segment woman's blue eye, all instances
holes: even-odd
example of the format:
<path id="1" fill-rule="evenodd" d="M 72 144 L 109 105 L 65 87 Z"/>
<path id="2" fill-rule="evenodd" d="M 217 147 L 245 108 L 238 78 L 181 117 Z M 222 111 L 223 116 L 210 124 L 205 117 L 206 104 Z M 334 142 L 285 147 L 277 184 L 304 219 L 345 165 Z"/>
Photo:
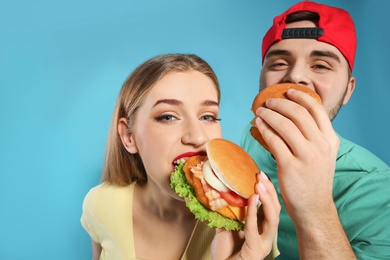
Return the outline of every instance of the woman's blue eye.
<path id="1" fill-rule="evenodd" d="M 204 115 L 206 116 L 202 116 L 202 120 L 208 121 L 212 121 L 217 122 L 215 121 L 219 121 L 222 119 L 215 117 L 217 116 L 211 115 Z"/>
<path id="2" fill-rule="evenodd" d="M 172 121 L 177 119 L 173 116 L 171 115 L 170 115 L 162 115 L 155 118 L 156 121 Z"/>
<path id="3" fill-rule="evenodd" d="M 178 120 L 177 117 L 176 117 L 172 115 L 162 115 L 155 117 L 155 119 L 158 122 L 170 122 Z M 222 119 L 215 117 L 217 116 L 211 115 L 205 115 L 200 117 L 200 120 L 205 121 L 216 122 L 221 120 Z"/>

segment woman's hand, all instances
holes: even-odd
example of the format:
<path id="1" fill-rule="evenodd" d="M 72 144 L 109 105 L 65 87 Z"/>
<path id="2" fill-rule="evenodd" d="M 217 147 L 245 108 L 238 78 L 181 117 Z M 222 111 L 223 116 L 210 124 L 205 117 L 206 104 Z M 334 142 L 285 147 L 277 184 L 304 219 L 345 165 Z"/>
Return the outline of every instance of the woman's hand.
<path id="1" fill-rule="evenodd" d="M 247 216 L 244 231 L 234 232 L 230 232 L 223 229 L 218 229 L 212 244 L 212 255 L 214 260 L 227 259 L 240 259 L 244 260 L 259 259 L 265 258 L 271 251 L 274 240 L 276 236 L 279 220 L 279 216 L 281 207 L 274 186 L 263 172 L 262 173 L 257 175 L 257 182 L 254 188 L 256 192 L 249 199 Z M 262 206 L 258 209 L 258 202 L 262 202 Z"/>

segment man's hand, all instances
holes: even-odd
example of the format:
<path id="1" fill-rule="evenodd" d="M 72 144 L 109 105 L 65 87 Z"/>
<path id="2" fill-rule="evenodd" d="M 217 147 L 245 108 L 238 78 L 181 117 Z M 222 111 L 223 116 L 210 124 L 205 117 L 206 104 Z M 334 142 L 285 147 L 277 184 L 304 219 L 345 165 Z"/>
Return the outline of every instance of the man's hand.
<path id="1" fill-rule="evenodd" d="M 349 259 L 354 256 L 351 247 L 338 218 L 338 214 L 332 198 L 333 183 L 339 140 L 332 126 L 329 118 L 323 106 L 305 93 L 291 89 L 287 92 L 289 99 L 269 99 L 266 103 L 267 108 L 258 108 L 257 113 L 258 117 L 256 123 L 259 130 L 276 160 L 278 171 L 278 176 L 281 193 L 288 213 L 294 222 L 297 233 L 300 254 L 300 258 L 322 259 L 323 255 L 326 258 Z M 336 252 L 345 253 L 342 257 Z M 334 251 L 332 256 L 326 252 Z"/>

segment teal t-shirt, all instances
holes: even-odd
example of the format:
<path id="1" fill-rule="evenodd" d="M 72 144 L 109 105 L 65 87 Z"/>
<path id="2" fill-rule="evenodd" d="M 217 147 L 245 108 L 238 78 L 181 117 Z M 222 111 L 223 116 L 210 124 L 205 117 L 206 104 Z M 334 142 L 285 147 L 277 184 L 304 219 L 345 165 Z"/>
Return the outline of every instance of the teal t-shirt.
<path id="1" fill-rule="evenodd" d="M 333 190 L 333 198 L 338 211 L 339 217 L 353 249 L 358 259 L 390 259 L 390 168 L 384 162 L 367 150 L 339 136 L 340 140 L 340 146 L 337 158 Z M 287 213 L 281 196 L 277 174 L 276 162 L 270 153 L 265 150 L 251 135 L 249 131 L 249 124 L 242 135 L 241 145 L 252 157 L 256 162 L 261 170 L 269 175 L 276 188 L 282 207 L 278 235 L 278 247 L 281 255 L 276 259 L 299 259 L 297 241 L 294 224 Z"/>

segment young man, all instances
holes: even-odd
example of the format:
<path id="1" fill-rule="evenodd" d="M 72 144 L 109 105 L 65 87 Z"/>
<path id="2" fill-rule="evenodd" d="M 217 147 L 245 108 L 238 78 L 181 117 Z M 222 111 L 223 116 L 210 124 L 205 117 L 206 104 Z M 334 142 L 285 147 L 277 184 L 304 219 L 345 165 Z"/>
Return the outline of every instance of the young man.
<path id="1" fill-rule="evenodd" d="M 322 99 L 322 106 L 304 92 L 289 90 L 288 95 L 289 99 L 269 99 L 266 104 L 267 108 L 257 109 L 256 125 L 269 147 L 271 152 L 266 151 L 250 134 L 250 124 L 243 132 L 242 145 L 256 161 L 261 170 L 268 174 L 276 186 L 282 206 L 278 235 L 279 259 L 390 259 L 390 193 L 388 189 L 390 185 L 390 167 L 367 150 L 339 136 L 332 128 L 331 121 L 336 115 L 342 105 L 346 105 L 355 88 L 355 79 L 351 74 L 353 69 L 356 46 L 356 37 L 354 23 L 346 10 L 306 1 L 295 5 L 279 16 L 275 17 L 273 24 L 264 37 L 262 46 L 263 66 L 260 75 L 260 90 L 277 83 L 293 83 L 302 85 L 316 91 Z"/>

